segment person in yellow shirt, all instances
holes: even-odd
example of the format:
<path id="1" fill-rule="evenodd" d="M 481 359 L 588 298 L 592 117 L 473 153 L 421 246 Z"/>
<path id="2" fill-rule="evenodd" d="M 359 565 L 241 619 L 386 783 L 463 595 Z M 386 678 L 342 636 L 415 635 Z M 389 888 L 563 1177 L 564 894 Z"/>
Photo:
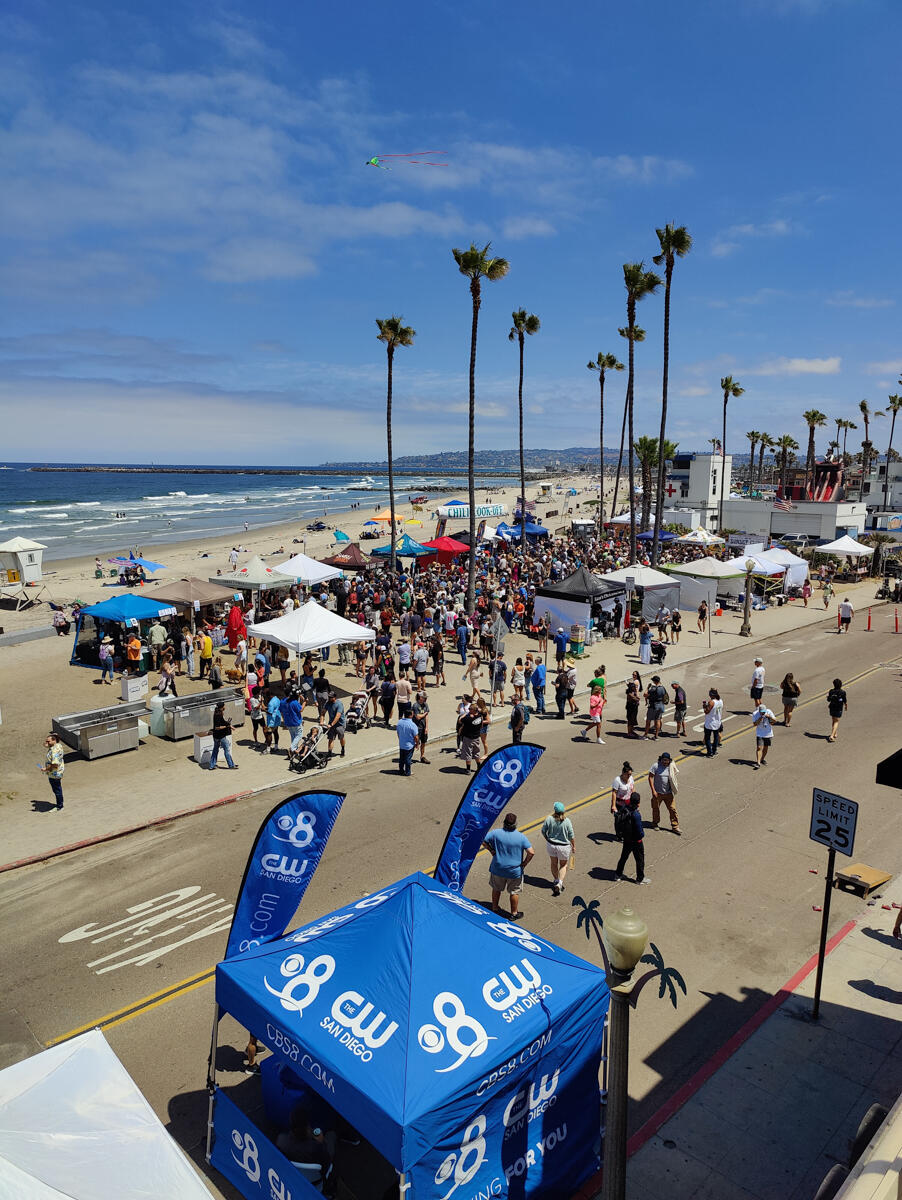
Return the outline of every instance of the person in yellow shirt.
<path id="1" fill-rule="evenodd" d="M 199 679 L 203 679 L 209 673 L 212 666 L 213 654 L 213 642 L 208 630 L 205 629 L 200 632 L 199 638 L 200 642 L 200 652 Z"/>

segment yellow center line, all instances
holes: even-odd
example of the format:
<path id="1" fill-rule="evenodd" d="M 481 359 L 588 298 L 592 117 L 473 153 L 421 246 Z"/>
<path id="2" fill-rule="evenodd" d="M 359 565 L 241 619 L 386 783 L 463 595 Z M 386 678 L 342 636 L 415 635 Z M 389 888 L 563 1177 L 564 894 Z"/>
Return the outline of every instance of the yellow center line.
<path id="1" fill-rule="evenodd" d="M 210 967 L 95 1020 L 82 1025 L 46 1042 L 47 1047 L 61 1043 L 94 1028 L 107 1029 L 124 1023 L 208 984 L 214 977 L 215 965 Z M 567 806 L 568 812 L 579 811 L 610 797 L 611 788 L 607 787 Z M 873 666 L 844 682 L 844 687 L 849 687 L 881 670 L 882 666 Z M 751 724 L 734 730 L 721 738 L 721 744 L 734 740 L 751 732 L 755 727 Z M 803 708 L 822 700 L 828 695 L 829 689 L 825 689 L 797 705 L 797 708 Z M 678 763 L 700 757 L 701 751 L 690 751 L 674 756 L 673 761 Z M 522 832 L 528 832 L 540 828 L 545 817 L 520 827 Z M 648 771 L 633 776 L 637 782 L 647 778 Z M 887 661 L 902 664 L 902 655 Z M 481 857 L 488 853 L 482 849 L 476 857 Z M 433 871 L 431 867 L 426 873 L 431 875 Z"/>

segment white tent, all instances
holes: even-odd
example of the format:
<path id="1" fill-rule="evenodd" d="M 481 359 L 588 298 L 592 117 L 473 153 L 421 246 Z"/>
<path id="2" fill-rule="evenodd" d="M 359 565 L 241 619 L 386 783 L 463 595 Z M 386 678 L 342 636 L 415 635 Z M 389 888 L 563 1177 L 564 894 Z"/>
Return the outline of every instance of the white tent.
<path id="1" fill-rule="evenodd" d="M 724 539 L 710 532 L 701 527 L 699 527 L 678 538 L 676 543 L 688 545 L 711 546 L 724 544 Z"/>
<path id="2" fill-rule="evenodd" d="M 659 607 L 663 604 L 672 610 L 680 608 L 680 580 L 649 567 L 640 565 L 633 565 L 603 574 L 600 579 L 626 585 L 627 579 L 632 579 L 632 586 L 643 588 L 642 615 L 647 621 L 652 621 Z"/>
<path id="3" fill-rule="evenodd" d="M 340 577 L 342 573 L 340 569 L 322 563 L 300 552 L 285 562 L 276 565 L 275 570 L 304 584 L 315 584 Z"/>
<path id="4" fill-rule="evenodd" d="M 261 588 L 288 587 L 295 583 L 293 578 L 282 574 L 274 567 L 268 565 L 256 554 L 242 566 L 229 574 L 210 577 L 210 582 L 247 590 L 256 590 Z"/>
<path id="5" fill-rule="evenodd" d="M 99 1031 L 91 1031 L 5 1068 L 0 1074 L 0 1195 L 18 1200 L 111 1200 L 159 1200 L 163 1197 L 177 1197 L 181 1200 L 209 1200 L 212 1195 L 166 1130 Z"/>
<path id="6" fill-rule="evenodd" d="M 772 561 L 783 566 L 785 573 L 786 586 L 800 586 L 805 582 L 809 572 L 809 568 L 806 560 L 781 547 L 772 547 L 762 553 L 760 557 L 768 561 Z"/>
<path id="7" fill-rule="evenodd" d="M 691 562 L 667 564 L 668 573 L 690 576 L 696 578 L 725 579 L 740 577 L 744 576 L 745 570 L 710 557 L 706 557 Z"/>
<path id="8" fill-rule="evenodd" d="M 813 552 L 846 556 L 870 556 L 874 554 L 874 548 L 865 545 L 855 540 L 848 535 L 844 535 L 833 542 L 815 547 Z"/>
<path id="9" fill-rule="evenodd" d="M 335 645 L 375 640 L 375 631 L 339 616 L 311 600 L 292 612 L 269 621 L 252 624 L 247 631 L 252 636 L 284 646 L 299 656 L 306 653 Z"/>
<path id="10" fill-rule="evenodd" d="M 755 564 L 752 575 L 775 576 L 784 573 L 786 566 L 757 554 L 745 554 L 729 560 L 725 565 L 736 569 L 738 574 L 745 575 L 747 570 L 746 563 L 750 558 Z"/>

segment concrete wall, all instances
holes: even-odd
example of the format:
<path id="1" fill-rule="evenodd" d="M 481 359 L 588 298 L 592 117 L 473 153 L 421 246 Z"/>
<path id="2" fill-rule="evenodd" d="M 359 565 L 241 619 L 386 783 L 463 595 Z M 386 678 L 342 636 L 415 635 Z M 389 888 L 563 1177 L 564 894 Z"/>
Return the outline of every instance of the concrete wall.
<path id="1" fill-rule="evenodd" d="M 864 504 L 846 502 L 832 503 L 800 502 L 789 512 L 775 510 L 772 502 L 724 499 L 724 527 L 774 537 L 806 534 L 818 538 L 834 539 L 848 530 L 855 536 L 864 531 L 867 512 Z"/>

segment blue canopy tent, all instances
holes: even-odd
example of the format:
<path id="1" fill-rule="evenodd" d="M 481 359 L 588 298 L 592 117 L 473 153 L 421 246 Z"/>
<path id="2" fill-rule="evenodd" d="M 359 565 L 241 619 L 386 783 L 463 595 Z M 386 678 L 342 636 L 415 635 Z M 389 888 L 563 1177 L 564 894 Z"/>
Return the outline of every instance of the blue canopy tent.
<path id="1" fill-rule="evenodd" d="M 152 572 L 165 568 L 163 564 L 156 563 L 141 556 L 136 556 L 131 553 L 128 557 L 122 556 L 111 558 L 108 561 L 112 563 L 118 563 L 126 565 L 139 566 Z"/>
<path id="2" fill-rule="evenodd" d="M 598 1169 L 600 1134 L 599 1068 L 604 1020 L 610 998 L 603 970 L 497 916 L 423 874 L 417 873 L 286 936 L 220 962 L 216 969 L 216 1003 L 288 1063 L 307 1088 L 343 1117 L 403 1176 L 410 1198 L 435 1197 L 437 1183 L 462 1183 L 460 1195 L 568 1196 Z M 206 1157 L 248 1196 L 259 1195 L 230 1164 L 236 1128 L 233 1106 L 214 1088 L 213 1148 Z M 258 1145 L 264 1139 L 246 1120 Z"/>
<path id="3" fill-rule="evenodd" d="M 397 557 L 416 557 L 434 555 L 435 551 L 425 547 L 411 538 L 408 534 L 404 533 L 397 539 L 395 552 Z M 391 553 L 391 543 L 387 543 L 370 551 L 371 555 L 389 557 Z"/>
<path id="4" fill-rule="evenodd" d="M 659 536 L 659 543 L 665 543 L 677 540 L 677 535 L 669 531 L 662 531 Z M 654 532 L 649 530 L 638 534 L 636 540 L 648 541 L 652 541 L 654 536 Z"/>
<path id="5" fill-rule="evenodd" d="M 135 593 L 124 593 L 80 610 L 69 664 L 94 667 L 98 667 L 97 650 L 103 627 L 110 624 L 135 627 L 143 620 L 176 615 L 176 609 L 169 605 Z"/>
<path id="6" fill-rule="evenodd" d="M 511 525 L 501 521 L 496 527 L 497 534 L 509 541 L 518 540 L 521 536 L 521 525 L 519 521 Z M 537 538 L 549 536 L 549 528 L 527 521 L 525 526 L 526 538 Z"/>

